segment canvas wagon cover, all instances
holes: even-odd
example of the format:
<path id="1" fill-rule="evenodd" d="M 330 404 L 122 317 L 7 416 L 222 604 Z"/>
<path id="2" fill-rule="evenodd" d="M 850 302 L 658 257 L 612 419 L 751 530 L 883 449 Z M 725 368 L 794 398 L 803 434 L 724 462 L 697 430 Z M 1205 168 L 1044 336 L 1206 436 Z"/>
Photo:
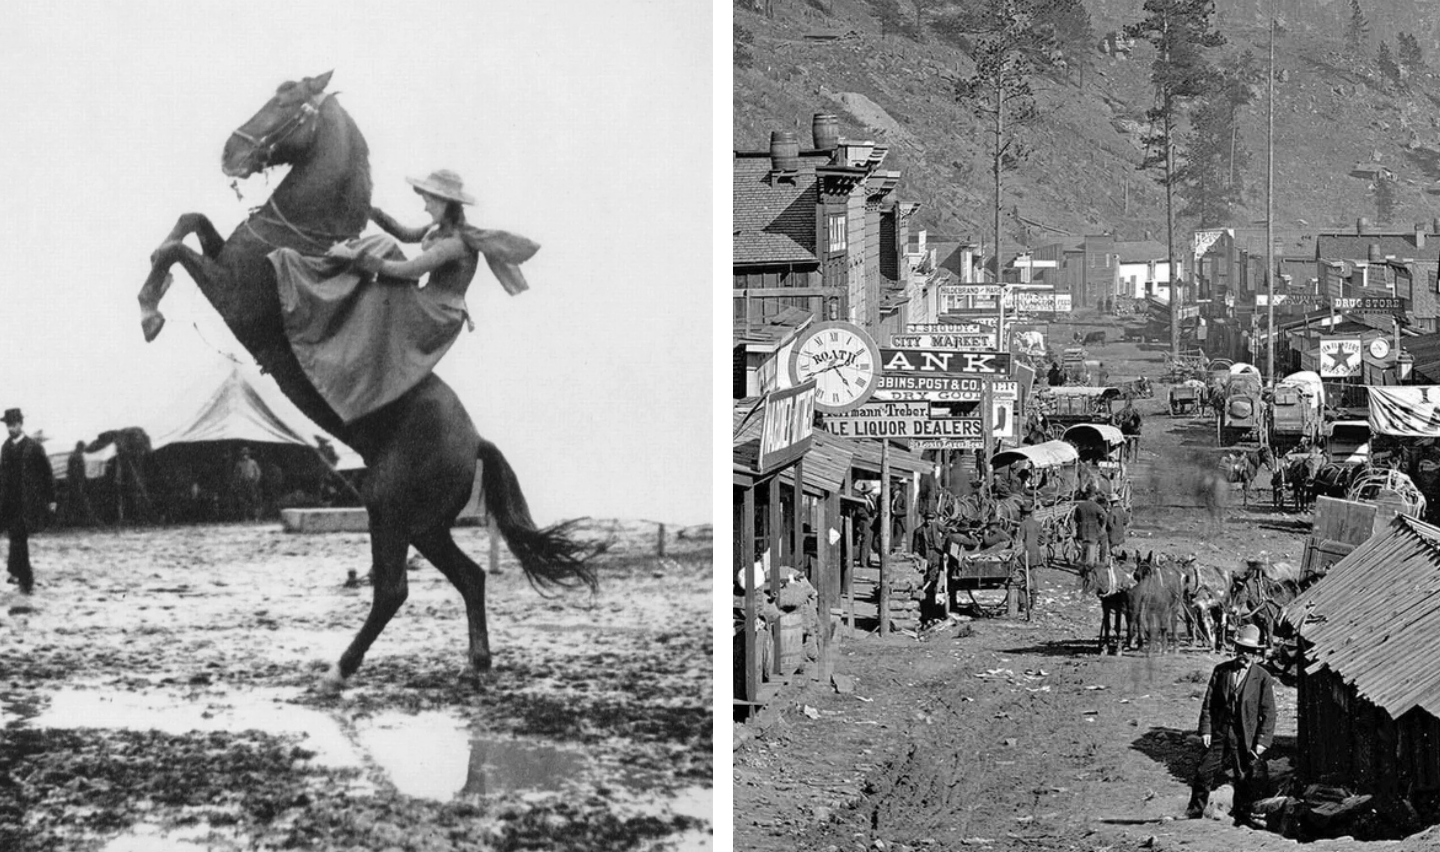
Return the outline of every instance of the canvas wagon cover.
<path id="1" fill-rule="evenodd" d="M 1097 438 L 1112 447 L 1124 444 L 1125 440 L 1123 433 L 1116 427 L 1104 424 L 1078 424 L 1067 429 L 1062 437 L 1065 441 L 1092 442 Z"/>
<path id="2" fill-rule="evenodd" d="M 1077 461 L 1079 457 L 1075 448 L 1067 442 L 1059 440 L 1052 440 L 1044 443 L 1003 451 L 994 455 L 991 461 L 992 467 L 997 468 L 1013 464 L 1022 460 L 1029 461 L 1035 468 L 1052 467 Z"/>

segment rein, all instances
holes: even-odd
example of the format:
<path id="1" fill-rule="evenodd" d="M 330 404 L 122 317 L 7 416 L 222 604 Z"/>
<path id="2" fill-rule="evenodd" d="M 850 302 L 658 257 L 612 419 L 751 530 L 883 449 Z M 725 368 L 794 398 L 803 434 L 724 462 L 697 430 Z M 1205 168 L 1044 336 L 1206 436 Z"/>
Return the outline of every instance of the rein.
<path id="1" fill-rule="evenodd" d="M 268 167 L 270 158 L 276 147 L 306 125 L 310 120 L 318 115 L 320 109 L 332 93 L 320 92 L 300 104 L 299 108 L 283 122 L 268 132 L 256 137 L 246 132 L 243 127 L 233 130 L 231 136 L 240 138 L 251 145 L 254 150 L 252 154 L 257 164 L 256 171 L 261 171 Z"/>
<path id="2" fill-rule="evenodd" d="M 355 234 L 339 234 L 311 229 L 309 233 L 293 224 L 286 218 L 272 197 L 263 205 L 255 209 L 245 223 L 247 230 L 261 242 L 272 248 L 282 247 L 266 239 L 255 230 L 252 222 L 256 220 L 283 227 L 297 236 L 321 248 L 322 252 L 334 243 L 351 239 Z M 275 219 L 263 214 L 266 205 L 275 215 Z"/>

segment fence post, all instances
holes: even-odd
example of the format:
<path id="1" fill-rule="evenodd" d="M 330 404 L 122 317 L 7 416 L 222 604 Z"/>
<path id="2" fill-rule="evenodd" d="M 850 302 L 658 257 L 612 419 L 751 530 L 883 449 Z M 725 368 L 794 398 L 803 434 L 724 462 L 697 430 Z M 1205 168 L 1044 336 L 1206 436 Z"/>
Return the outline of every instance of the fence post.
<path id="1" fill-rule="evenodd" d="M 659 523 L 658 528 L 657 556 L 661 558 L 665 558 L 665 548 L 666 528 L 664 523 Z"/>

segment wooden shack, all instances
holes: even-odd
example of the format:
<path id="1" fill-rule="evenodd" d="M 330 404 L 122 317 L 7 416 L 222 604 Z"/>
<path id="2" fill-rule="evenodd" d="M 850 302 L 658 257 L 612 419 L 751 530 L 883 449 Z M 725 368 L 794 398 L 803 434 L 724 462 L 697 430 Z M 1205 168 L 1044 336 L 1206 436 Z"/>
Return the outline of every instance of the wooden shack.
<path id="1" fill-rule="evenodd" d="M 1408 802 L 1426 823 L 1440 822 L 1440 669 L 1430 657 L 1440 639 L 1440 529 L 1402 514 L 1328 568 L 1326 576 L 1285 608 L 1285 620 L 1298 632 L 1301 656 L 1298 696 L 1298 771 L 1305 782 L 1334 784 L 1394 802 Z"/>

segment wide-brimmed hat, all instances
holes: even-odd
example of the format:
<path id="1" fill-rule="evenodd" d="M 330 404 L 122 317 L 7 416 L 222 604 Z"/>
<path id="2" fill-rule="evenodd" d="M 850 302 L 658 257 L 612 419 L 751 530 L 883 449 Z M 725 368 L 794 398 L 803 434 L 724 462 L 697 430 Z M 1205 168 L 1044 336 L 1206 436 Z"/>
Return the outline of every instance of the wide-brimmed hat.
<path id="1" fill-rule="evenodd" d="M 1244 648 L 1252 650 L 1262 650 L 1263 646 L 1261 642 L 1260 631 L 1258 626 L 1252 624 L 1248 624 L 1241 627 L 1237 633 L 1234 641 L 1237 648 Z"/>
<path id="2" fill-rule="evenodd" d="M 19 408 L 12 408 L 5 411 L 3 417 L 3 422 L 8 426 L 23 423 L 23 414 Z"/>
<path id="3" fill-rule="evenodd" d="M 424 178 L 407 177 L 406 181 L 415 187 L 416 191 L 465 204 L 475 204 L 475 199 L 463 190 L 463 180 L 455 171 L 440 168 Z"/>

